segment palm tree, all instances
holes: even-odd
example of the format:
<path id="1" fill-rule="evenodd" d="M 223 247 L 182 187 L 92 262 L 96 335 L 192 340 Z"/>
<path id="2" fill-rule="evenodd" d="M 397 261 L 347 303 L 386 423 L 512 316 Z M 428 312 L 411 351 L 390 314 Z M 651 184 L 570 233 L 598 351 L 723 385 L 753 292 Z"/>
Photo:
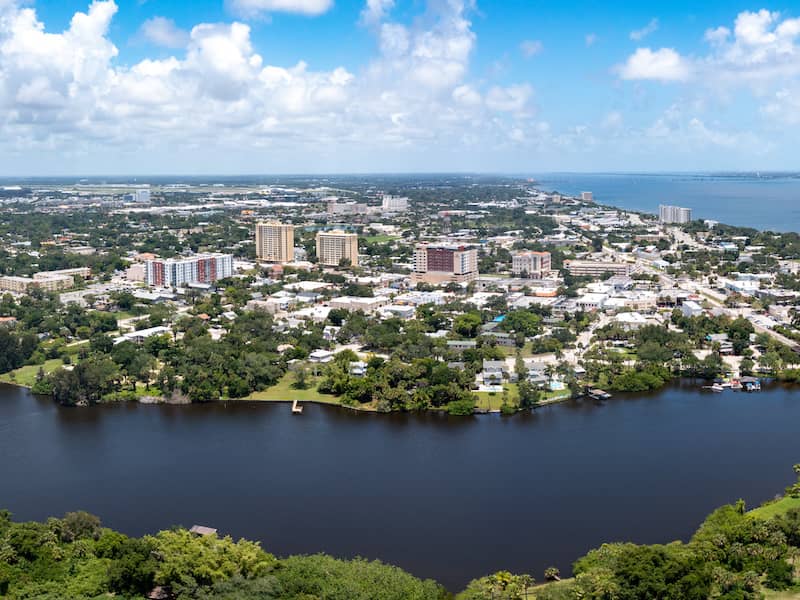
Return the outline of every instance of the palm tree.
<path id="1" fill-rule="evenodd" d="M 535 581 L 533 577 L 527 574 L 523 574 L 518 576 L 519 583 L 522 587 L 524 594 L 525 600 L 528 600 L 528 594 L 529 588 L 533 587 Z"/>
<path id="2" fill-rule="evenodd" d="M 548 567 L 544 572 L 544 576 L 546 580 L 551 581 L 560 581 L 560 570 L 556 567 Z"/>

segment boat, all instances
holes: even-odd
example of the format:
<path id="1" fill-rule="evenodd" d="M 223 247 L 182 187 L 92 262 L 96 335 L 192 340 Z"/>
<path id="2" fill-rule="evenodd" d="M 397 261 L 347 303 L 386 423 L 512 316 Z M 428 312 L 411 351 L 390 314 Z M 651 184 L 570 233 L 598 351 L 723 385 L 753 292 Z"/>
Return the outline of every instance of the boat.
<path id="1" fill-rule="evenodd" d="M 741 382 L 743 385 L 745 390 L 749 392 L 757 391 L 761 391 L 761 384 L 759 379 L 754 377 L 741 377 Z"/>
<path id="2" fill-rule="evenodd" d="M 712 384 L 714 385 L 708 386 L 703 386 L 703 389 L 706 389 L 716 393 L 720 393 L 720 392 L 724 391 L 724 387 L 721 384 L 717 383 Z"/>

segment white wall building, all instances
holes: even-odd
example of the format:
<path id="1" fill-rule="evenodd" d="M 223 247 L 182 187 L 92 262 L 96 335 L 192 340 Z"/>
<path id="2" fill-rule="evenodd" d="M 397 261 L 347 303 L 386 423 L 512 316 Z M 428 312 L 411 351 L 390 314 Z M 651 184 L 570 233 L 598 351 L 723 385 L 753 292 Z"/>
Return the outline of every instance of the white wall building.
<path id="1" fill-rule="evenodd" d="M 659 205 L 659 222 L 666 224 L 681 224 L 690 222 L 692 219 L 692 210 L 688 208 L 670 205 Z"/>
<path id="2" fill-rule="evenodd" d="M 388 195 L 384 195 L 382 201 L 382 210 L 386 212 L 404 212 L 408 210 L 409 199 L 406 197 Z"/>
<path id="3" fill-rule="evenodd" d="M 541 252 L 527 251 L 513 254 L 512 259 L 512 273 L 516 276 L 522 276 L 534 279 L 541 279 L 548 276 L 551 270 L 551 254 L 548 252 Z"/>
<path id="4" fill-rule="evenodd" d="M 231 255 L 216 253 L 202 254 L 184 258 L 147 260 L 145 264 L 145 283 L 150 286 L 157 287 L 178 287 L 194 283 L 210 283 L 233 275 L 233 260 Z"/>

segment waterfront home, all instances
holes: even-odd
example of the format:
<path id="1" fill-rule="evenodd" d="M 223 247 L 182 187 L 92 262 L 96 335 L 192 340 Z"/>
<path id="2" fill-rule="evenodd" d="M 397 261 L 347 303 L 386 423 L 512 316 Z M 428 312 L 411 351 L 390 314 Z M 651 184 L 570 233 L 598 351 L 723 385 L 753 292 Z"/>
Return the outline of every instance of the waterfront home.
<path id="1" fill-rule="evenodd" d="M 502 384 L 507 368 L 505 361 L 501 361 L 483 360 L 483 367 L 481 372 L 478 376 L 480 382 L 486 385 L 495 385 Z"/>
<path id="2" fill-rule="evenodd" d="M 353 361 L 349 363 L 349 372 L 351 376 L 358 377 L 365 377 L 367 370 L 367 363 L 363 361 Z"/>

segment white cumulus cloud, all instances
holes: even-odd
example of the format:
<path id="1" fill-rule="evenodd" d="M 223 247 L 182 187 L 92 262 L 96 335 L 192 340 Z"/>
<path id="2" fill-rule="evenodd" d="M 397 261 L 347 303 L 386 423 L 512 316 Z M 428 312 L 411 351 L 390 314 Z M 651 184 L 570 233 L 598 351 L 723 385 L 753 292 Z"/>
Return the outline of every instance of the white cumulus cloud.
<path id="1" fill-rule="evenodd" d="M 648 36 L 658 30 L 659 26 L 659 20 L 656 18 L 654 18 L 649 21 L 647 25 L 640 29 L 632 31 L 629 35 L 630 39 L 636 41 L 640 41 Z"/>
<path id="2" fill-rule="evenodd" d="M 380 22 L 386 17 L 388 13 L 394 6 L 396 0 L 366 0 L 366 4 L 362 10 L 360 17 L 363 24 L 368 25 L 373 25 Z"/>
<path id="3" fill-rule="evenodd" d="M 333 5 L 333 0 L 229 0 L 229 5 L 235 13 L 245 16 L 256 16 L 266 13 L 279 12 L 294 13 L 312 16 L 320 15 L 328 11 Z"/>
<path id="4" fill-rule="evenodd" d="M 690 66 L 682 56 L 672 48 L 662 48 L 654 51 L 649 48 L 638 48 L 619 69 L 620 76 L 624 79 L 631 80 L 683 81 L 690 77 Z"/>
<path id="5" fill-rule="evenodd" d="M 521 112 L 527 109 L 531 98 L 533 94 L 533 90 L 531 86 L 526 84 L 508 86 L 504 88 L 495 86 L 490 89 L 486 97 L 486 103 L 489 108 L 496 111 L 507 112 Z"/>
<path id="6" fill-rule="evenodd" d="M 178 48 L 172 56 L 144 59 L 131 65 L 122 63 L 110 35 L 111 21 L 117 10 L 114 0 L 95 0 L 85 12 L 76 12 L 66 31 L 49 33 L 34 8 L 0 0 L 0 153 L 25 148 L 103 157 L 112 149 L 144 156 L 143 146 L 163 152 L 170 147 L 180 148 L 178 159 L 191 156 L 238 156 L 260 152 L 274 160 L 289 156 L 302 161 L 321 152 L 342 155 L 333 148 L 348 147 L 348 154 L 414 146 L 419 152 L 469 143 L 484 147 L 525 138 L 518 133 L 530 130 L 532 88 L 528 83 L 503 86 L 470 80 L 469 68 L 477 39 L 468 16 L 473 4 L 467 0 L 431 0 L 424 14 L 408 23 L 393 22 L 385 10 L 371 29 L 376 37 L 377 54 L 356 73 L 342 66 L 318 71 L 299 57 L 293 65 L 275 65 L 254 46 L 250 26 L 241 22 L 196 24 L 189 32 L 182 32 L 171 22 L 153 19 L 140 31 L 156 44 Z"/>
<path id="7" fill-rule="evenodd" d="M 140 28 L 140 32 L 145 39 L 156 45 L 168 48 L 180 48 L 185 47 L 189 40 L 189 33 L 177 27 L 173 20 L 161 16 L 157 16 L 145 21 Z"/>

